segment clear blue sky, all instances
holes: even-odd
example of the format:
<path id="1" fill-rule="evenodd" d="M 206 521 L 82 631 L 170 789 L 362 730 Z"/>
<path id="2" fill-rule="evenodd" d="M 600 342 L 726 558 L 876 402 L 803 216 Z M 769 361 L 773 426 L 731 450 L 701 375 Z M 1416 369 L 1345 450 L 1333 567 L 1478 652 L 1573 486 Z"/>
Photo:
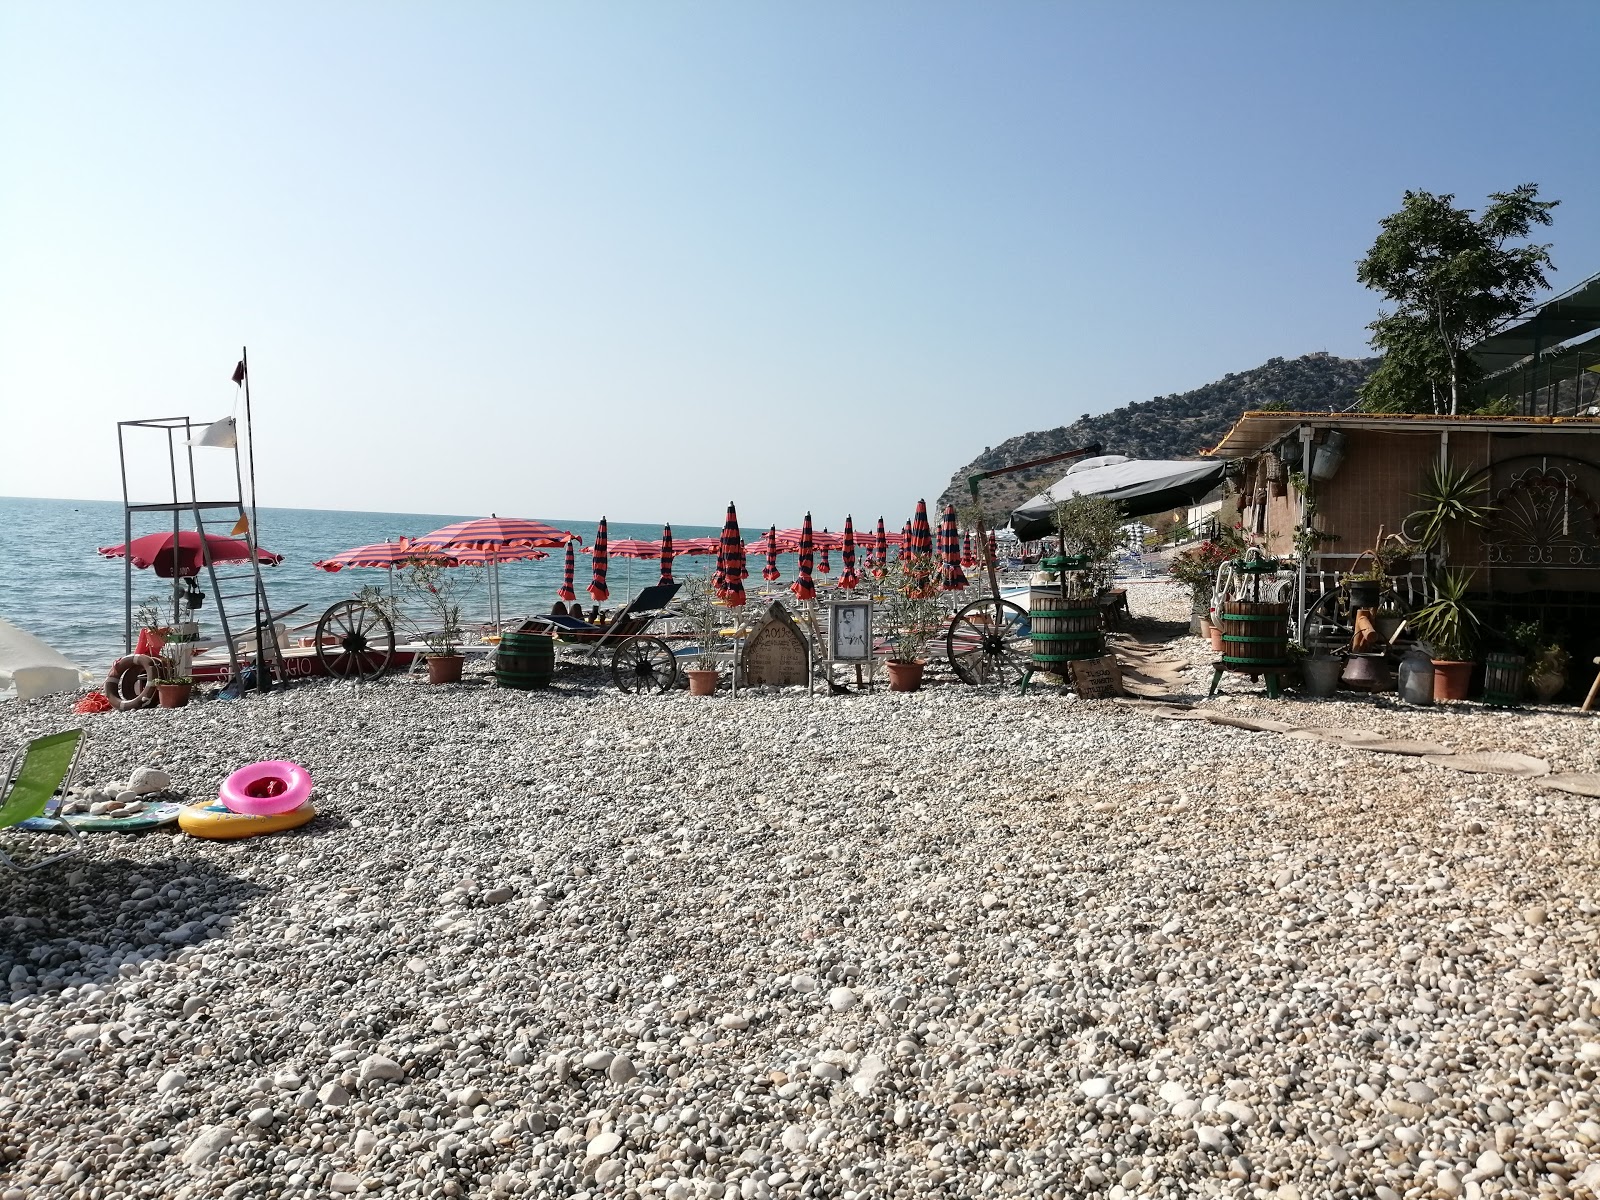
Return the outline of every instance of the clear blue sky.
<path id="1" fill-rule="evenodd" d="M 238 346 L 252 351 L 263 504 L 715 523 L 731 497 L 748 524 L 902 517 L 985 444 L 1311 350 L 1360 355 L 1377 300 L 1353 281 L 1353 265 L 1408 187 L 1456 193 L 1466 202 L 1528 180 L 1562 203 L 1552 232 L 1560 288 L 1600 269 L 1600 177 L 1591 118 L 1600 108 L 1600 4 L 1576 4 L 728 3 L 100 5 L 13 2 L 0 12 L 0 494 L 115 498 L 115 419 L 228 410 Z"/>

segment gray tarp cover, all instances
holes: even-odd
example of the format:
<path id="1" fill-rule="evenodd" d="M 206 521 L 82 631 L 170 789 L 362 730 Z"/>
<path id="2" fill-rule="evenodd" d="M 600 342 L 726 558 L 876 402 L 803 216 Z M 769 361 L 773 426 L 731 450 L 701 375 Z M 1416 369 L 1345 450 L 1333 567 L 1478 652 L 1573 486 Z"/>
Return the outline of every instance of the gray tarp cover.
<path id="1" fill-rule="evenodd" d="M 1053 504 L 1074 494 L 1100 495 L 1117 502 L 1126 517 L 1136 517 L 1156 513 L 1198 501 L 1222 482 L 1227 462 L 1220 460 L 1135 460 L 1117 454 L 1082 460 L 1052 487 L 1011 512 L 1011 526 L 1021 540 L 1033 540 L 1054 530 Z"/>

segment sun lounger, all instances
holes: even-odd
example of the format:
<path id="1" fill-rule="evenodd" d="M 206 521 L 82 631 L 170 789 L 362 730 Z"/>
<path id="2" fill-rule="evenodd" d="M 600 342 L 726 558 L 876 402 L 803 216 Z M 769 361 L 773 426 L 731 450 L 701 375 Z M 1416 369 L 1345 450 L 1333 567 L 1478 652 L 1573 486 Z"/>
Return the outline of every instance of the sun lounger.
<path id="1" fill-rule="evenodd" d="M 0 861 L 15 870 L 31 870 L 53 863 L 82 848 L 81 835 L 72 825 L 55 817 L 46 817 L 52 796 L 59 790 L 64 796 L 76 767 L 79 753 L 87 735 L 80 728 L 34 739 L 13 757 L 0 792 L 0 830 L 9 829 L 26 820 L 41 818 L 50 820 L 72 835 L 75 843 L 64 852 L 23 865 L 0 851 Z"/>

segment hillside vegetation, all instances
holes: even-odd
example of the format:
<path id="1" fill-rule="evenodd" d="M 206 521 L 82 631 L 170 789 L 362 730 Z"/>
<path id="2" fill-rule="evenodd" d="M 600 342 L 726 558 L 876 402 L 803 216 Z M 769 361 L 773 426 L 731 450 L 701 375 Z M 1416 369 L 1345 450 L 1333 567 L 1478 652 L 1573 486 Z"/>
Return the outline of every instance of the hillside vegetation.
<path id="1" fill-rule="evenodd" d="M 1319 352 L 1293 359 L 1275 358 L 1254 369 L 1232 374 L 1192 391 L 1135 403 L 1051 429 L 1020 434 L 984 451 L 954 473 L 938 505 L 969 503 L 966 479 L 971 474 L 1100 442 L 1105 453 L 1157 459 L 1190 457 L 1217 443 L 1244 411 L 1275 408 L 1299 411 L 1338 411 L 1354 407 L 1357 390 L 1378 365 L 1380 359 L 1346 359 Z M 1053 483 L 1070 464 L 1054 464 L 984 482 L 983 493 L 986 511 L 994 520 Z"/>

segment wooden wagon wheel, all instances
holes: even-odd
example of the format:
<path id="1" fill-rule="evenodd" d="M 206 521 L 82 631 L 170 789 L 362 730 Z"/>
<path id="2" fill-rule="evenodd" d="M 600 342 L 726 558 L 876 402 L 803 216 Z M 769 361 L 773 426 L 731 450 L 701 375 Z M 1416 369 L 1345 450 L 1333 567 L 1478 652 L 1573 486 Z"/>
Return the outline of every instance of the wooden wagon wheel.
<path id="1" fill-rule="evenodd" d="M 1027 612 L 1014 602 L 988 596 L 967 605 L 954 616 L 946 636 L 948 659 L 958 678 L 970 685 L 993 684 L 1003 685 L 1020 681 L 1029 668 L 1031 652 Z"/>
<path id="2" fill-rule="evenodd" d="M 660 638 L 648 636 L 636 636 L 628 639 L 618 646 L 612 658 L 611 669 L 613 678 L 620 690 L 626 693 L 664 692 L 676 684 L 678 672 L 676 659 L 669 645 Z"/>
<path id="3" fill-rule="evenodd" d="M 363 681 L 375 679 L 384 673 L 391 664 L 395 650 L 395 633 L 389 618 L 376 606 L 361 601 L 349 600 L 335 604 L 324 612 L 316 627 L 316 656 L 329 677 Z"/>
<path id="4" fill-rule="evenodd" d="M 1351 609 L 1348 587 L 1342 584 L 1325 592 L 1306 610 L 1299 628 L 1299 644 L 1310 651 L 1320 648 L 1325 650 L 1349 646 L 1355 637 L 1355 612 Z M 1393 586 L 1384 588 L 1381 599 L 1383 607 L 1393 615 L 1409 616 L 1413 606 L 1402 598 Z"/>

